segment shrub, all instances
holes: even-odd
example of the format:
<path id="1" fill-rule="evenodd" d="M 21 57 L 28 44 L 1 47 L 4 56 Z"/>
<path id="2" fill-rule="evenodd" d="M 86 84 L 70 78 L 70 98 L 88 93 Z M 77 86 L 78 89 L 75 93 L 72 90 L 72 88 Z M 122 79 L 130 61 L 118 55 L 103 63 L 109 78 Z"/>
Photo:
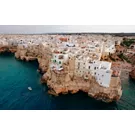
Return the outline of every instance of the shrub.
<path id="1" fill-rule="evenodd" d="M 126 39 L 122 41 L 124 42 L 120 43 L 124 46 L 124 45 L 128 47 L 132 44 L 135 43 L 135 39 Z"/>
<path id="2" fill-rule="evenodd" d="M 116 55 L 123 60 L 125 60 L 129 63 L 132 63 L 128 60 L 129 59 L 122 54 L 124 53 L 119 54 L 121 55 Z"/>

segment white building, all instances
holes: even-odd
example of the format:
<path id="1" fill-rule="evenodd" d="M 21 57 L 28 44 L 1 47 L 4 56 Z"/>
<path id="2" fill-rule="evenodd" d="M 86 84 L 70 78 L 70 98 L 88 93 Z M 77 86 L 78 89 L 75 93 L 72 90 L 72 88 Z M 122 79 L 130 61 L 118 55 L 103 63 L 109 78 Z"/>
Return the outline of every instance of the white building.
<path id="1" fill-rule="evenodd" d="M 64 46 L 67 47 L 75 47 L 75 44 L 67 42 L 63 42 Z"/>
<path id="2" fill-rule="evenodd" d="M 57 53 L 53 53 L 53 56 L 51 60 L 51 65 L 50 66 L 52 70 L 63 70 L 63 64 L 68 62 L 68 54 Z"/>
<path id="3" fill-rule="evenodd" d="M 111 63 L 110 62 L 106 62 L 102 61 L 100 64 L 99 68 L 96 70 L 95 75 L 96 81 L 101 85 L 105 87 L 109 87 L 111 79 L 112 72 L 111 67 Z"/>
<path id="4" fill-rule="evenodd" d="M 111 64 L 110 62 L 100 61 L 96 60 L 98 61 L 93 60 L 95 61 L 91 61 L 90 59 L 84 59 L 86 60 L 80 59 L 76 59 L 75 64 L 75 71 L 76 75 L 83 76 L 83 74 L 88 73 L 86 74 L 90 73 L 93 77 L 94 76 L 96 80 L 99 84 L 100 85 L 104 87 L 108 87 L 110 86 L 111 76 L 112 75 Z"/>

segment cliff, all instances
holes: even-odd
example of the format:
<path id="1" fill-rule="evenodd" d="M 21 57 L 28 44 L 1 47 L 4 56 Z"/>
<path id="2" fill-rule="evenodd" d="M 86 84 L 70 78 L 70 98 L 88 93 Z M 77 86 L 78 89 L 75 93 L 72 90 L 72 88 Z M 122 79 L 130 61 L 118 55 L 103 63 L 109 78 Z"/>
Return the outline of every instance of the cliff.
<path id="1" fill-rule="evenodd" d="M 135 67 L 129 74 L 130 77 L 135 80 Z"/>
<path id="2" fill-rule="evenodd" d="M 56 95 L 63 94 L 71 93 L 73 94 L 79 92 L 77 91 L 82 91 L 88 93 L 88 95 L 98 100 L 101 100 L 105 102 L 110 102 L 119 100 L 122 94 L 121 83 L 120 77 L 119 76 L 111 77 L 111 80 L 109 86 L 104 87 L 100 85 L 99 84 L 95 78 L 91 74 L 87 72 L 86 75 L 83 69 L 80 69 L 79 73 L 78 74 L 78 70 L 75 66 L 75 58 L 77 58 L 78 57 L 75 48 L 70 48 L 70 45 L 73 46 L 73 44 L 68 44 L 69 48 L 63 48 L 61 46 L 61 42 L 59 42 L 58 38 L 57 38 L 59 45 L 60 43 L 59 47 L 56 45 L 56 41 L 54 41 L 55 43 L 49 43 L 35 45 L 37 44 L 35 44 L 19 45 L 15 47 L 10 45 L 6 46 L 0 46 L 0 52 L 11 52 L 15 53 L 15 58 L 20 60 L 29 61 L 37 60 L 39 64 L 39 68 L 41 72 L 43 75 L 41 79 L 42 83 L 47 83 L 47 84 L 49 88 L 49 93 Z M 83 41 L 80 41 L 86 38 L 84 36 L 81 40 L 79 37 L 77 46 L 78 45 L 80 50 L 78 50 L 78 53 L 80 58 L 81 58 L 83 54 L 85 58 L 86 55 L 88 59 L 89 58 L 96 59 L 101 56 L 99 55 L 101 51 L 98 47 L 97 43 L 95 43 L 97 46 L 97 51 L 96 49 L 97 54 L 95 54 L 95 49 L 92 53 L 94 54 L 89 53 L 89 49 L 93 50 L 93 45 L 89 46 L 89 48 L 85 48 L 86 45 L 84 43 L 80 43 Z M 65 59 L 67 53 L 68 55 L 69 53 L 68 59 L 66 59 L 62 64 L 60 60 L 58 64 L 58 69 L 53 69 L 52 62 L 56 60 L 52 57 L 62 56 L 58 55 L 62 53 Z M 111 74 L 109 69 L 107 74 Z M 61 48 L 64 49 L 62 50 L 57 50 L 57 49 Z M 80 77 L 80 71 L 82 75 Z M 56 56 L 55 54 L 51 52 L 55 52 Z M 63 59 L 63 58 L 61 58 L 58 60 Z M 85 69 L 84 65 L 83 68 Z M 106 41 L 105 42 L 107 45 Z M 85 43 L 88 44 L 90 43 Z"/>
<path id="3" fill-rule="evenodd" d="M 119 77 L 112 77 L 110 87 L 106 88 L 101 86 L 96 82 L 95 78 L 90 75 L 85 79 L 82 77 L 75 76 L 73 72 L 69 72 L 71 71 L 69 68 L 69 61 L 62 66 L 64 67 L 63 71 L 54 71 L 49 68 L 51 56 L 47 53 L 50 51 L 49 48 L 38 45 L 40 46 L 35 46 L 27 47 L 27 48 L 18 46 L 15 56 L 17 59 L 29 61 L 34 60 L 38 60 L 39 66 L 40 71 L 43 73 L 43 77 L 41 79 L 42 83 L 47 83 L 48 86 L 50 90 L 49 91 L 49 93 L 51 93 L 50 91 L 53 91 L 52 94 L 56 95 L 63 94 L 71 93 L 73 94 L 79 92 L 77 91 L 82 91 L 88 93 L 88 95 L 98 100 L 101 100 L 105 102 L 110 102 L 119 100 L 122 94 L 121 86 L 121 82 Z"/>
<path id="4" fill-rule="evenodd" d="M 120 78 L 111 77 L 111 82 L 110 87 L 106 88 L 99 85 L 96 81 L 94 77 L 91 76 L 90 75 L 88 80 L 75 76 L 72 76 L 72 74 L 69 74 L 63 71 L 63 73 L 59 73 L 52 71 L 49 68 L 45 74 L 44 74 L 42 78 L 42 82 L 47 83 L 48 87 L 52 90 L 54 90 L 57 95 L 61 93 L 64 94 L 69 92 L 71 93 L 75 93 L 79 91 L 79 90 L 84 92 L 88 93 L 89 96 L 93 97 L 98 100 L 101 100 L 106 102 L 110 102 L 119 100 L 122 94 L 121 85 L 121 83 Z"/>
<path id="5" fill-rule="evenodd" d="M 8 45 L 3 45 L 1 46 L 0 47 L 0 53 L 8 52 L 15 53 L 17 50 L 17 46 L 14 46 L 10 45 L 12 46 Z"/>
<path id="6" fill-rule="evenodd" d="M 30 61 L 37 60 L 39 64 L 39 70 L 43 73 L 45 73 L 47 71 L 49 64 L 49 56 L 48 58 L 45 52 L 44 54 L 44 50 L 42 45 L 36 45 L 38 46 L 34 45 L 36 46 L 32 45 L 34 46 L 29 46 L 26 48 L 22 46 L 18 46 L 17 49 L 16 53 L 15 51 L 15 56 L 16 58 L 21 60 Z"/>

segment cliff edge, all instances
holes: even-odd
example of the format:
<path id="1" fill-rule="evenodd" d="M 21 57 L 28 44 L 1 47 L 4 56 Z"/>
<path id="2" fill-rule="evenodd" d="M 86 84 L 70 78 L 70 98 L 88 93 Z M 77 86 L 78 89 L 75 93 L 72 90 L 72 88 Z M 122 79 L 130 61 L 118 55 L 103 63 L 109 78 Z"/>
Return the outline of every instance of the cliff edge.
<path id="1" fill-rule="evenodd" d="M 119 100 L 122 94 L 121 83 L 120 77 L 111 77 L 110 86 L 111 87 L 104 87 L 98 84 L 94 77 L 90 74 L 85 74 L 82 76 L 81 77 L 74 74 L 73 69 L 74 63 L 73 65 L 72 60 L 68 60 L 64 63 L 63 64 L 63 69 L 59 71 L 57 70 L 53 70 L 51 67 L 51 62 L 52 54 L 50 49 L 49 51 L 49 47 L 41 45 L 37 46 L 28 46 L 27 48 L 20 46 L 18 46 L 15 56 L 17 59 L 29 61 L 34 60 L 38 60 L 39 66 L 40 71 L 44 74 L 43 75 L 41 79 L 42 83 L 47 83 L 48 87 L 49 87 L 49 91 L 51 90 L 54 95 L 64 94 L 71 93 L 73 94 L 79 92 L 77 91 L 82 91 L 88 93 L 88 95 L 98 100 L 101 100 L 105 102 L 110 102 Z"/>
<path id="2" fill-rule="evenodd" d="M 115 41 L 120 39 L 116 39 L 111 36 L 107 37 L 101 36 L 96 37 L 94 36 L 89 38 L 86 36 L 80 37 L 82 36 L 75 36 L 71 37 L 70 35 L 62 38 L 60 34 L 55 36 L 49 36 L 49 42 L 33 44 L 33 43 L 17 45 L 15 47 L 11 45 L 4 46 L 0 46 L 0 52 L 6 52 L 4 51 L 15 53 L 15 58 L 20 60 L 29 61 L 37 60 L 39 64 L 39 69 L 43 75 L 41 79 L 42 83 L 47 83 L 50 92 L 48 93 L 52 93 L 55 95 L 71 93 L 73 94 L 79 92 L 77 91 L 82 91 L 88 93 L 88 95 L 98 100 L 103 100 L 101 101 L 107 102 L 118 101 L 122 94 L 120 75 L 112 72 L 114 71 L 111 68 L 112 63 L 107 61 L 101 61 L 102 56 L 104 59 L 111 53 L 115 53 Z"/>

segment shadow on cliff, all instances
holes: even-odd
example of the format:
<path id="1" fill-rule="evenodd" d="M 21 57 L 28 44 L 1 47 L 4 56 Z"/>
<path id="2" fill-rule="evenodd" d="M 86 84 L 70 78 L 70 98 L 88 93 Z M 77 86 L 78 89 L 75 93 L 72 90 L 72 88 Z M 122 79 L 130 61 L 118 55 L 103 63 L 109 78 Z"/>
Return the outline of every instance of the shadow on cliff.
<path id="1" fill-rule="evenodd" d="M 52 106 L 52 109 L 57 110 L 117 110 L 117 106 L 116 102 L 109 103 L 105 103 L 101 101 L 98 101 L 88 96 L 87 94 L 80 91 L 81 92 L 79 92 L 75 94 L 73 94 L 61 95 L 57 97 L 53 97 L 53 98 L 52 102 L 56 102 L 54 104 L 52 103 L 54 105 L 56 106 Z"/>
<path id="2" fill-rule="evenodd" d="M 9 57 L 14 56 L 14 54 L 10 52 L 1 52 L 0 55 L 2 57 Z"/>

